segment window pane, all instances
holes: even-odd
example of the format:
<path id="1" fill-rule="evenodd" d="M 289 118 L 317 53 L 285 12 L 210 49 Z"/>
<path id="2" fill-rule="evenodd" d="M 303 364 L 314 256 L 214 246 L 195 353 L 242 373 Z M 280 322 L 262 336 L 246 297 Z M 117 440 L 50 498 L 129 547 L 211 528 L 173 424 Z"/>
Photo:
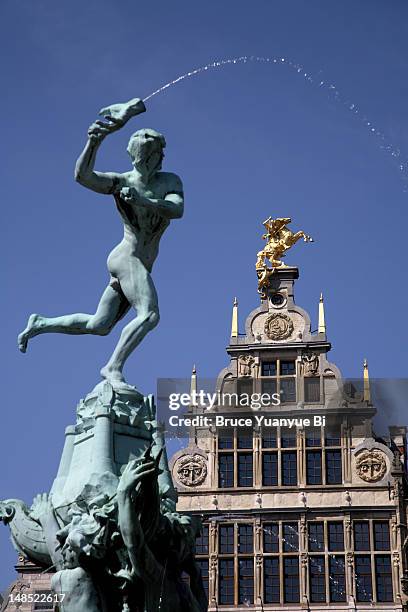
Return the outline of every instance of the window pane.
<path id="1" fill-rule="evenodd" d="M 296 373 L 295 362 L 295 361 L 290 360 L 292 361 L 280 361 L 280 375 L 292 375 Z"/>
<path id="2" fill-rule="evenodd" d="M 253 559 L 251 558 L 249 559 L 239 559 L 238 562 L 239 573 L 238 596 L 238 603 L 246 605 L 252 604 L 254 600 L 254 566 Z"/>
<path id="3" fill-rule="evenodd" d="M 320 429 L 308 429 L 307 428 L 305 438 L 307 448 L 308 447 L 320 447 L 321 445 L 321 433 Z"/>
<path id="4" fill-rule="evenodd" d="M 201 533 L 196 539 L 196 553 L 197 555 L 208 554 L 209 550 L 209 530 L 208 525 L 203 525 L 202 528 Z"/>
<path id="5" fill-rule="evenodd" d="M 299 578 L 299 566 L 298 557 L 283 557 L 284 571 L 284 599 L 285 603 L 294 603 L 299 602 L 300 597 Z"/>
<path id="6" fill-rule="evenodd" d="M 246 395 L 250 396 L 253 392 L 253 380 L 250 378 L 241 378 L 243 379 L 238 379 L 237 384 L 237 390 L 238 396 Z M 242 403 L 244 400 L 244 398 L 242 398 Z"/>
<path id="7" fill-rule="evenodd" d="M 343 523 L 339 522 L 328 522 L 328 545 L 329 551 L 344 551 L 344 530 Z"/>
<path id="8" fill-rule="evenodd" d="M 296 447 L 296 429 L 291 428 L 293 429 L 282 429 L 281 432 L 281 445 L 283 448 L 287 448 Z"/>
<path id="9" fill-rule="evenodd" d="M 248 448 L 252 449 L 253 447 L 253 435 L 252 430 L 239 429 L 237 433 L 237 448 L 240 449 L 248 449 Z"/>
<path id="10" fill-rule="evenodd" d="M 238 525 L 238 554 L 247 553 L 253 553 L 253 529 L 252 525 Z"/>
<path id="11" fill-rule="evenodd" d="M 219 562 L 219 604 L 234 604 L 234 559 L 220 559 Z"/>
<path id="12" fill-rule="evenodd" d="M 264 557 L 264 603 L 280 603 L 280 582 L 279 561 L 279 557 Z"/>
<path id="13" fill-rule="evenodd" d="M 263 379 L 261 385 L 261 389 L 263 394 L 267 394 L 271 397 L 273 395 L 277 393 L 277 383 L 276 379 Z"/>
<path id="14" fill-rule="evenodd" d="M 335 430 L 329 431 L 328 432 L 326 428 L 325 438 L 325 442 L 326 446 L 341 446 L 341 434 L 339 430 Z"/>
<path id="15" fill-rule="evenodd" d="M 219 432 L 218 439 L 218 448 L 221 449 L 233 449 L 234 444 L 233 441 L 233 431 L 231 430 L 222 430 Z"/>
<path id="16" fill-rule="evenodd" d="M 377 590 L 377 600 L 380 602 L 393 602 L 392 572 L 391 571 L 391 560 L 389 555 L 376 555 L 375 560 L 376 586 Z"/>
<path id="17" fill-rule="evenodd" d="M 265 448 L 276 448 L 277 446 L 277 433 L 275 429 L 270 429 L 268 428 L 262 432 L 262 447 Z"/>
<path id="18" fill-rule="evenodd" d="M 261 368 L 262 376 L 276 376 L 277 372 L 276 363 L 276 361 L 264 361 Z"/>
<path id="19" fill-rule="evenodd" d="M 297 485 L 297 453 L 294 451 L 286 451 L 282 453 L 282 485 Z"/>
<path id="20" fill-rule="evenodd" d="M 239 453 L 238 456 L 238 487 L 251 487 L 253 483 L 253 457 L 252 453 Z"/>
<path id="21" fill-rule="evenodd" d="M 263 529 L 263 549 L 264 553 L 279 552 L 279 524 L 264 524 Z"/>
<path id="22" fill-rule="evenodd" d="M 357 601 L 364 602 L 368 602 L 372 600 L 372 587 L 371 564 L 371 560 L 369 555 L 356 555 L 355 560 L 356 591 Z"/>
<path id="23" fill-rule="evenodd" d="M 234 487 L 234 458 L 233 454 L 219 454 L 219 487 L 223 488 L 230 487 Z"/>
<path id="24" fill-rule="evenodd" d="M 386 551 L 390 550 L 390 542 L 389 523 L 384 521 L 375 521 L 373 525 L 374 529 L 374 549 L 377 551 Z"/>
<path id="25" fill-rule="evenodd" d="M 366 551 L 370 550 L 369 524 L 368 522 L 364 521 L 354 521 L 354 546 L 355 550 L 360 551 Z"/>
<path id="26" fill-rule="evenodd" d="M 234 553 L 234 525 L 220 525 L 219 530 L 219 550 L 220 554 L 227 554 Z"/>
<path id="27" fill-rule="evenodd" d="M 273 486 L 278 484 L 278 457 L 277 453 L 269 452 L 263 452 L 262 457 L 262 484 L 265 486 Z"/>
<path id="28" fill-rule="evenodd" d="M 320 402 L 320 377 L 314 377 L 312 378 L 304 378 L 304 390 L 305 402 L 307 403 Z"/>
<path id="29" fill-rule="evenodd" d="M 291 403 L 296 402 L 296 382 L 294 377 L 289 379 L 280 379 L 280 399 L 281 403 Z"/>
<path id="30" fill-rule="evenodd" d="M 325 565 L 324 556 L 311 556 L 309 562 L 310 586 L 310 601 L 313 603 L 322 602 L 326 602 L 325 575 Z"/>
<path id="31" fill-rule="evenodd" d="M 293 552 L 298 551 L 299 547 L 298 528 L 297 523 L 283 523 L 283 552 Z"/>
<path id="32" fill-rule="evenodd" d="M 326 484 L 342 484 L 342 467 L 341 450 L 327 450 L 326 453 Z"/>
<path id="33" fill-rule="evenodd" d="M 209 587 L 209 564 L 208 559 L 197 559 L 196 562 L 197 565 L 200 570 L 204 588 L 206 594 L 208 599 Z"/>
<path id="34" fill-rule="evenodd" d="M 346 601 L 345 572 L 345 562 L 343 556 L 339 556 L 329 555 L 329 581 L 330 601 L 335 602 Z"/>
<path id="35" fill-rule="evenodd" d="M 323 523 L 317 522 L 310 522 L 308 525 L 308 543 L 310 552 L 318 552 L 324 550 L 324 527 Z"/>
<path id="36" fill-rule="evenodd" d="M 307 484 L 312 485 L 318 484 L 322 484 L 322 452 L 317 450 L 315 451 L 307 451 L 306 456 L 306 476 Z"/>

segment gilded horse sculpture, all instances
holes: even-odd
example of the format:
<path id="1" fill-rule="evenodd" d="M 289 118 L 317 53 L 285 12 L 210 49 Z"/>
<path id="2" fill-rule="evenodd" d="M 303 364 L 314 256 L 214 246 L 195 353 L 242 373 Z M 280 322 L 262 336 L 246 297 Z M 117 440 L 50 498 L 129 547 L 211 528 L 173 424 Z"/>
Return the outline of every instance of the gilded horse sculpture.
<path id="1" fill-rule="evenodd" d="M 313 242 L 313 239 L 303 231 L 293 232 L 286 226 L 291 222 L 291 218 L 281 218 L 273 219 L 269 217 L 263 223 L 266 233 L 261 237 L 268 242 L 263 249 L 257 253 L 256 270 L 258 278 L 258 291 L 264 299 L 266 297 L 265 290 L 270 276 L 275 268 L 283 268 L 287 267 L 282 260 L 288 250 L 302 238 L 306 242 Z M 267 262 L 271 264 L 272 268 L 268 267 Z"/>

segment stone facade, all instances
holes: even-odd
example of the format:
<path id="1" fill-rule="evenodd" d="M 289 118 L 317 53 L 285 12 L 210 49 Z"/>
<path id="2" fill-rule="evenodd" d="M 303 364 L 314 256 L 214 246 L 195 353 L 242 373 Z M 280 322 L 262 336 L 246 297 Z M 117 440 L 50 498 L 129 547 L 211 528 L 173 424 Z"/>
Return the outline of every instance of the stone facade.
<path id="1" fill-rule="evenodd" d="M 229 363 L 217 379 L 217 391 L 228 393 L 281 392 L 281 403 L 254 412 L 278 419 L 298 418 L 298 427 L 268 426 L 193 429 L 187 449 L 176 452 L 171 461 L 173 477 L 179 493 L 178 510 L 201 515 L 205 524 L 197 544 L 197 555 L 208 590 L 210 611 L 300 609 L 329 610 L 401 610 L 407 608 L 407 518 L 406 427 L 391 427 L 388 439 L 376 438 L 372 423 L 376 410 L 357 383 L 344 384 L 339 370 L 327 357 L 330 347 L 323 324 L 318 332 L 312 332 L 309 315 L 294 303 L 294 287 L 299 271 L 295 268 L 276 269 L 266 297 L 246 319 L 245 334 L 232 337 L 227 348 Z M 224 404 L 213 407 L 211 415 L 247 416 L 249 410 L 237 404 L 228 407 Z M 191 413 L 209 414 L 204 406 L 192 406 Z M 303 426 L 304 420 L 309 417 L 312 425 L 317 416 L 317 426 Z M 190 466 L 185 475 L 179 470 L 182 465 Z M 195 480 L 189 473 L 196 469 Z"/>

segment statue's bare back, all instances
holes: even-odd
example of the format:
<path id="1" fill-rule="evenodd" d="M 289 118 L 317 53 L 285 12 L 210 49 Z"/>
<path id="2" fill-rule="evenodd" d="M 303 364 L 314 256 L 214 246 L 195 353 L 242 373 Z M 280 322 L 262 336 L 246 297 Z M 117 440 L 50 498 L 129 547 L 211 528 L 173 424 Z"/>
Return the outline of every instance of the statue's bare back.
<path id="1" fill-rule="evenodd" d="M 94 314 L 78 313 L 51 318 L 35 314 L 31 315 L 26 328 L 19 336 L 19 347 L 22 352 L 26 351 L 29 340 L 37 335 L 45 333 L 86 334 L 106 335 L 132 306 L 137 310 L 137 316 L 123 330 L 118 343 L 109 361 L 101 370 L 102 376 L 113 383 L 124 382 L 122 371 L 125 361 L 147 333 L 159 323 L 159 314 L 157 294 L 150 274 L 159 249 L 160 239 L 172 219 L 179 218 L 183 215 L 184 204 L 182 182 L 176 174 L 160 172 L 165 144 L 164 136 L 151 129 L 142 129 L 132 135 L 128 147 L 134 168 L 125 174 L 94 172 L 96 153 L 103 139 L 109 134 L 119 129 L 133 116 L 146 110 L 141 100 L 135 99 L 128 103 L 110 106 L 101 111 L 107 121 L 97 121 L 89 127 L 87 143 L 77 162 L 75 175 L 78 182 L 96 192 L 113 196 L 124 224 L 124 238 L 110 253 L 107 264 L 110 275 L 110 281 L 103 294 Z"/>

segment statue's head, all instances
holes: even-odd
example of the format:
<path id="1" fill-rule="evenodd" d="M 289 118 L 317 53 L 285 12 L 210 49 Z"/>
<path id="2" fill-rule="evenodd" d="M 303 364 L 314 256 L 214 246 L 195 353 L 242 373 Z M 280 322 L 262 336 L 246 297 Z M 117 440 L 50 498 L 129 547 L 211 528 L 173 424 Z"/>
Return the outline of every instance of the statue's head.
<path id="1" fill-rule="evenodd" d="M 164 157 L 164 150 L 166 143 L 164 136 L 153 129 L 145 128 L 139 130 L 132 135 L 128 144 L 127 150 L 132 160 L 133 165 L 139 169 L 145 169 L 151 174 L 161 169 L 162 161 Z"/>
<path id="2" fill-rule="evenodd" d="M 79 565 L 79 553 L 69 540 L 68 537 L 65 543 L 62 547 L 61 550 L 62 561 L 63 560 L 64 569 L 76 569 Z"/>

